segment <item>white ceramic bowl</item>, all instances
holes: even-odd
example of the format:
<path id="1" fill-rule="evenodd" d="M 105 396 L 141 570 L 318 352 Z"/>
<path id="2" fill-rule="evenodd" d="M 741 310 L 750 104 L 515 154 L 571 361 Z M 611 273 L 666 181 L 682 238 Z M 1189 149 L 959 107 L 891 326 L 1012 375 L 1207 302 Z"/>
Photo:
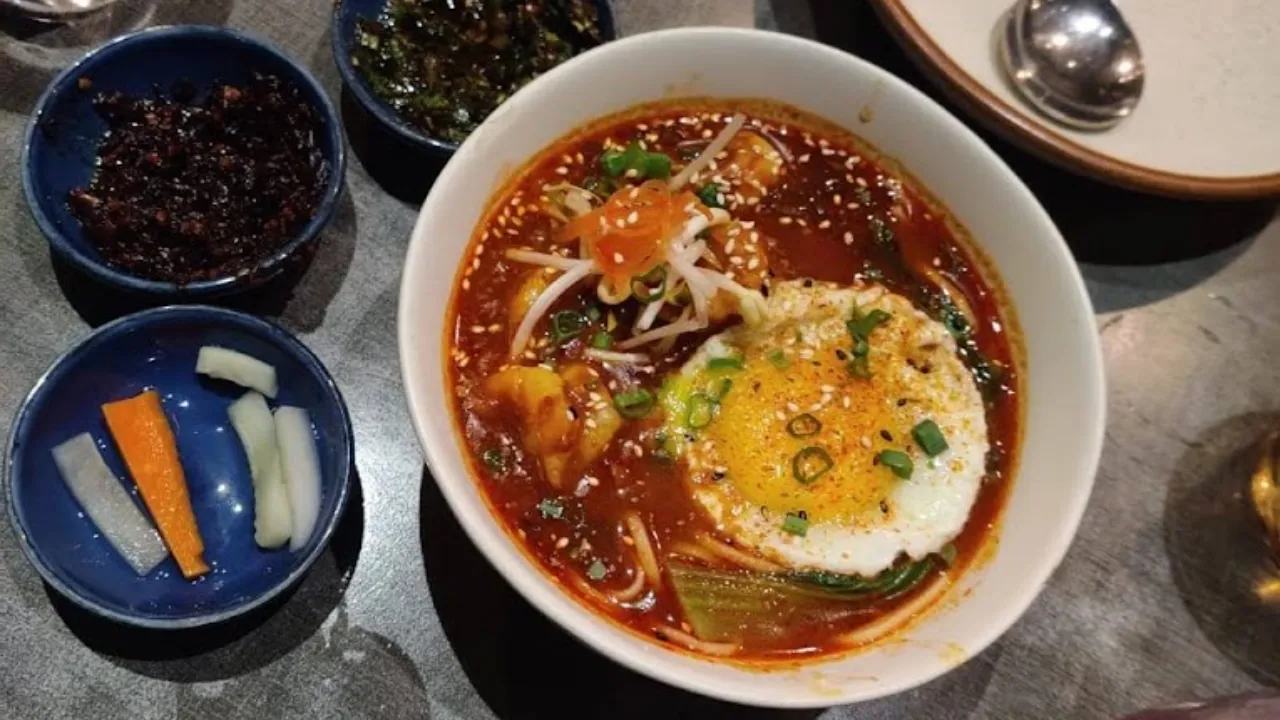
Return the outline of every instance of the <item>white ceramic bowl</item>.
<path id="1" fill-rule="evenodd" d="M 468 138 L 440 175 L 423 206 L 407 253 L 399 306 L 399 342 L 403 377 L 412 418 L 433 477 L 467 533 L 498 570 L 534 605 L 588 645 L 636 671 L 694 692 L 751 705 L 787 707 L 825 706 L 875 698 L 911 688 L 952 669 L 990 644 L 1026 610 L 1066 552 L 1087 502 L 1101 448 L 1105 415 L 1103 371 L 1091 305 L 1069 250 L 1037 200 L 1001 160 L 969 129 L 916 89 L 856 57 L 810 41 L 761 31 L 698 28 L 654 32 L 610 43 L 566 63 L 517 92 Z M 1024 433 L 1018 470 L 993 559 L 967 574 L 936 610 L 893 642 L 858 653 L 782 671 L 754 672 L 667 650 L 619 628 L 577 603 L 541 572 L 505 534 L 468 473 L 453 426 L 444 365 L 445 320 L 455 273 L 486 203 L 511 172 L 557 138 L 599 116 L 666 96 L 770 97 L 842 124 L 903 164 L 964 223 L 999 271 L 1025 331 Z"/>

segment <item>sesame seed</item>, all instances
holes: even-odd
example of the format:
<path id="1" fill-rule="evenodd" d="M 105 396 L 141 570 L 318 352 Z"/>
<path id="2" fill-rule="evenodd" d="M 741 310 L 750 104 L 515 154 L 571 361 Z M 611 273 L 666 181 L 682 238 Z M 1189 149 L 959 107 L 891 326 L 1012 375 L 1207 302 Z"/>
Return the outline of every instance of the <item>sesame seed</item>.
<path id="1" fill-rule="evenodd" d="M 793 402 L 788 402 L 786 406 L 790 412 L 794 413 L 799 411 L 799 406 Z"/>
<path id="2" fill-rule="evenodd" d="M 847 409 L 851 407 L 851 398 L 845 395 L 842 399 L 842 403 L 843 407 Z"/>
<path id="3" fill-rule="evenodd" d="M 801 218 L 796 221 L 797 224 L 802 227 L 807 227 L 807 222 L 805 219 Z"/>
<path id="4" fill-rule="evenodd" d="M 760 264 L 760 259 L 757 257 L 752 257 L 747 264 L 747 270 L 755 270 Z"/>
<path id="5" fill-rule="evenodd" d="M 495 334 L 501 331 L 502 327 L 499 323 L 494 323 L 487 327 L 489 333 Z"/>
<path id="6" fill-rule="evenodd" d="M 573 159 L 570 155 L 566 154 L 562 156 L 562 162 L 567 165 L 573 163 Z"/>
<path id="7" fill-rule="evenodd" d="M 584 425 L 589 429 L 594 429 L 598 426 L 594 419 L 589 417 L 585 420 Z"/>
<path id="8" fill-rule="evenodd" d="M 469 280 L 465 278 L 462 282 L 462 288 L 465 290 L 469 290 L 471 286 L 471 284 Z"/>
<path id="9" fill-rule="evenodd" d="M 475 325 L 470 328 L 472 333 L 477 334 L 481 334 L 486 332 L 485 326 L 481 325 Z"/>
<path id="10" fill-rule="evenodd" d="M 569 171 L 567 167 L 561 166 L 556 168 L 555 172 L 560 175 L 567 175 Z"/>
<path id="11" fill-rule="evenodd" d="M 626 218 L 626 222 L 629 224 L 637 224 L 639 217 L 638 212 L 633 210 Z"/>
<path id="12" fill-rule="evenodd" d="M 627 178 L 634 178 L 638 176 L 638 171 L 634 168 L 630 168 L 623 174 Z"/>
<path id="13" fill-rule="evenodd" d="M 726 243 L 724 247 L 724 251 L 726 254 L 730 254 L 734 251 L 736 240 L 731 237 Z"/>
<path id="14" fill-rule="evenodd" d="M 623 263 L 625 259 L 621 252 L 614 252 L 612 256 L 613 261 L 618 264 Z"/>
<path id="15" fill-rule="evenodd" d="M 839 194 L 835 194 L 833 197 L 833 204 L 840 205 L 842 201 L 842 196 Z"/>
<path id="16" fill-rule="evenodd" d="M 502 226 L 506 226 L 508 219 L 508 215 L 502 215 L 498 217 L 498 223 Z"/>
<path id="17" fill-rule="evenodd" d="M 729 257 L 729 263 L 735 266 L 740 266 L 744 264 L 744 259 L 740 256 L 737 255 Z"/>
<path id="18" fill-rule="evenodd" d="M 932 261 L 933 266 L 936 267 L 940 267 L 942 263 L 940 257 L 934 257 Z"/>
<path id="19" fill-rule="evenodd" d="M 627 222 L 623 219 L 619 219 L 615 221 L 615 225 L 619 228 L 621 228 L 625 227 L 626 223 Z M 621 262 L 620 260 L 617 262 Z"/>
<path id="20" fill-rule="evenodd" d="M 798 156 L 798 163 L 807 163 L 810 159 L 810 153 L 806 153 Z"/>
<path id="21" fill-rule="evenodd" d="M 779 410 L 774 413 L 778 420 L 785 421 L 786 417 L 785 413 Z"/>
<path id="22" fill-rule="evenodd" d="M 820 386 L 821 391 L 825 394 L 830 394 L 834 392 L 835 388 L 828 384 Z"/>
<path id="23" fill-rule="evenodd" d="M 794 220 L 789 216 L 782 216 L 779 220 L 780 224 L 786 225 L 790 225 Z"/>
<path id="24" fill-rule="evenodd" d="M 556 541 L 555 547 L 558 549 L 564 549 L 569 543 L 569 539 L 566 535 L 566 537 L 562 537 Z"/>
<path id="25" fill-rule="evenodd" d="M 843 238 L 846 245 L 852 245 L 854 241 L 854 237 L 852 233 L 847 230 L 844 234 Z"/>
<path id="26" fill-rule="evenodd" d="M 864 435 L 860 439 L 860 444 L 865 448 L 870 448 L 872 445 L 870 438 Z"/>
<path id="27" fill-rule="evenodd" d="M 861 187 L 867 187 L 867 182 L 864 177 L 858 176 L 855 181 Z"/>
<path id="28" fill-rule="evenodd" d="M 825 229 L 831 227 L 831 222 L 825 219 L 819 223 L 818 227 L 821 229 Z"/>

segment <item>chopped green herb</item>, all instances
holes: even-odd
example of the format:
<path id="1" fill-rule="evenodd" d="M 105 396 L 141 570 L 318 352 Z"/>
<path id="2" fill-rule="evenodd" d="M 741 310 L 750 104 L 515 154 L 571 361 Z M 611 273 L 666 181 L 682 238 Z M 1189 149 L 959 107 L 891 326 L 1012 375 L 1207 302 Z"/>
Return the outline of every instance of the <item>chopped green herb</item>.
<path id="1" fill-rule="evenodd" d="M 605 577 L 606 573 L 605 565 L 598 559 L 595 559 L 587 570 L 586 574 L 589 579 L 593 581 L 599 581 Z"/>
<path id="2" fill-rule="evenodd" d="M 744 362 L 740 357 L 732 356 L 716 357 L 710 359 L 707 364 L 707 369 L 711 371 L 724 370 L 740 370 L 744 369 Z"/>
<path id="3" fill-rule="evenodd" d="M 707 183 L 697 189 L 696 194 L 700 201 L 709 208 L 721 208 L 724 206 L 720 201 L 721 189 L 716 183 Z"/>
<path id="4" fill-rule="evenodd" d="M 634 171 L 634 177 L 641 178 L 665 179 L 670 176 L 671 160 L 665 154 L 645 151 L 636 143 L 631 143 L 623 150 L 610 150 L 603 153 L 600 157 L 601 166 L 608 177 L 615 178 L 625 175 L 629 171 Z"/>
<path id="5" fill-rule="evenodd" d="M 892 317 L 890 313 L 875 307 L 864 315 L 856 306 L 853 310 L 851 319 L 845 324 L 851 336 L 856 340 L 868 340 L 875 328 L 886 322 Z"/>
<path id="6" fill-rule="evenodd" d="M 728 393 L 733 385 L 732 379 L 727 377 L 721 377 L 712 382 L 708 388 L 710 397 L 718 404 Z"/>
<path id="7" fill-rule="evenodd" d="M 592 193 L 601 198 L 608 198 L 616 189 L 617 184 L 612 178 L 606 177 L 599 177 L 594 175 L 586 178 L 582 183 L 582 187 Z"/>
<path id="8" fill-rule="evenodd" d="M 813 435 L 819 432 L 822 428 L 822 423 L 813 415 L 809 413 L 805 413 L 795 417 L 789 421 L 786 427 L 788 433 L 794 437 L 805 437 Z"/>
<path id="9" fill-rule="evenodd" d="M 604 331 L 598 331 L 593 336 L 591 342 L 591 346 L 596 349 L 605 350 L 609 349 L 612 345 L 613 341 L 612 335 Z"/>
<path id="10" fill-rule="evenodd" d="M 666 179 L 670 177 L 671 165 L 671 161 L 669 157 L 664 154 L 658 153 L 648 153 L 643 162 L 642 174 L 649 178 L 656 179 Z"/>
<path id="11" fill-rule="evenodd" d="M 566 310 L 555 313 L 552 317 L 552 335 L 556 344 L 563 344 L 576 337 L 586 329 L 588 322 L 586 316 L 581 313 Z"/>
<path id="12" fill-rule="evenodd" d="M 871 206 L 873 203 L 873 198 L 869 189 L 868 188 L 860 186 L 854 189 L 854 195 L 856 200 L 863 206 Z"/>
<path id="13" fill-rule="evenodd" d="M 791 361 L 788 359 L 783 351 L 779 349 L 769 350 L 766 356 L 769 362 L 777 369 L 786 369 L 791 365 Z"/>
<path id="14" fill-rule="evenodd" d="M 717 403 L 713 398 L 702 392 L 695 392 L 689 398 L 686 422 L 689 427 L 695 429 L 705 428 L 712 421 Z"/>
<path id="15" fill-rule="evenodd" d="M 560 502 L 556 500 L 547 498 L 541 501 L 537 507 L 543 518 L 556 519 L 561 519 L 564 513 L 564 509 Z"/>
<path id="16" fill-rule="evenodd" d="M 883 450 L 876 457 L 876 461 L 880 464 L 888 468 L 898 477 L 904 479 L 910 479 L 914 468 L 911 458 L 905 453 L 895 450 Z"/>
<path id="17" fill-rule="evenodd" d="M 643 275 L 636 276 L 631 279 L 630 288 L 633 295 L 641 302 L 647 303 L 659 300 L 663 297 L 666 291 L 667 271 L 665 265 L 658 265 Z"/>
<path id="18" fill-rule="evenodd" d="M 482 460 L 489 469 L 497 473 L 504 473 L 507 468 L 506 457 L 500 448 L 496 447 L 490 447 L 482 452 Z"/>
<path id="19" fill-rule="evenodd" d="M 868 219 L 868 225 L 875 242 L 883 247 L 891 249 L 895 246 L 895 238 L 893 230 L 882 220 L 873 217 Z"/>
<path id="20" fill-rule="evenodd" d="M 599 306 L 594 303 L 590 303 L 584 310 L 584 314 L 588 321 L 593 322 L 598 322 L 602 316 L 602 312 Z"/>
<path id="21" fill-rule="evenodd" d="M 883 280 L 884 276 L 882 271 L 878 268 L 874 267 L 868 263 L 864 265 L 861 273 L 865 279 L 877 281 Z"/>
<path id="22" fill-rule="evenodd" d="M 954 338 L 962 342 L 970 338 L 972 329 L 966 316 L 950 298 L 944 293 L 938 294 L 939 313 L 943 324 Z"/>
<path id="23" fill-rule="evenodd" d="M 834 467 L 834 462 L 828 453 L 822 448 L 815 446 L 808 446 L 799 451 L 792 459 L 792 465 L 793 475 L 797 481 L 804 485 L 811 484 Z"/>
<path id="24" fill-rule="evenodd" d="M 849 375 L 856 378 L 867 379 L 872 376 L 869 365 L 869 357 L 865 354 L 859 355 L 855 354 L 846 362 L 846 369 Z"/>
<path id="25" fill-rule="evenodd" d="M 948 449 L 948 445 L 939 426 L 932 419 L 926 419 L 915 426 L 912 431 L 913 437 L 924 452 L 931 458 L 940 454 Z"/>
<path id="26" fill-rule="evenodd" d="M 809 525 L 809 521 L 805 518 L 793 513 L 787 513 L 784 518 L 782 525 L 783 531 L 799 536 L 804 537 L 807 533 Z"/>
<path id="27" fill-rule="evenodd" d="M 630 419 L 637 419 L 645 417 L 650 411 L 654 405 L 655 399 L 651 392 L 642 388 L 618 393 L 614 398 L 615 407 L 621 415 Z"/>

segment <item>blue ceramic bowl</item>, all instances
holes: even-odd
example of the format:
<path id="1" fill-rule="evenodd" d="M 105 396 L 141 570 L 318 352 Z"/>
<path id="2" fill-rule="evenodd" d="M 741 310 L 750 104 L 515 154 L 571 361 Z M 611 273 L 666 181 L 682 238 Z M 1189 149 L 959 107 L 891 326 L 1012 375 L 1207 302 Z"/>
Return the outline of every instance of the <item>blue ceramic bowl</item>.
<path id="1" fill-rule="evenodd" d="M 186 628 L 222 621 L 264 604 L 300 579 L 326 546 L 345 507 L 353 466 L 352 430 L 345 404 L 334 382 L 315 355 L 282 328 L 244 313 L 202 306 L 170 306 L 131 315 L 104 326 L 59 359 L 36 384 L 17 413 L 9 440 L 6 472 L 9 515 L 24 552 L 46 582 L 86 610 L 117 621 L 150 628 Z M 170 556 L 148 575 L 140 578 L 100 535 L 63 482 L 52 458 L 51 448 L 80 433 L 91 432 L 111 470 L 132 490 L 132 483 L 111 440 L 100 407 L 104 403 L 129 397 L 151 387 L 158 391 L 175 432 L 189 491 L 211 572 L 196 581 L 186 581 Z M 254 500 L 247 459 L 227 416 L 227 407 L 246 390 L 230 384 L 195 375 L 197 349 L 211 343 L 250 354 L 276 367 L 281 389 L 273 404 L 294 405 L 307 409 L 314 425 L 322 477 L 322 503 L 316 527 L 307 545 L 299 551 L 259 549 L 254 542 Z"/>
<path id="2" fill-rule="evenodd" d="M 355 43 L 357 20 L 362 18 L 373 19 L 382 15 L 389 0 L 336 0 L 331 31 L 332 49 L 336 65 L 345 85 L 359 103 L 377 122 L 383 129 L 408 144 L 435 156 L 447 159 L 458 147 L 458 143 L 428 136 L 403 120 L 390 105 L 374 93 L 362 76 L 357 72 L 351 61 L 351 49 Z M 598 22 L 602 39 L 606 42 L 616 37 L 612 12 L 608 0 L 597 0 Z"/>
<path id="3" fill-rule="evenodd" d="M 313 242 L 334 214 L 345 174 L 345 154 L 340 117 L 318 83 L 305 69 L 278 50 L 258 40 L 222 28 L 183 26 L 144 30 L 115 39 L 93 51 L 57 76 L 39 99 L 28 126 L 21 163 L 24 190 L 34 219 L 58 256 L 106 285 L 153 296 L 190 298 L 220 295 L 253 287 L 284 269 L 287 260 L 306 244 Z M 70 213 L 67 201 L 68 191 L 88 184 L 93 173 L 97 146 L 108 128 L 91 106 L 98 92 L 120 91 L 135 96 L 150 96 L 157 88 L 166 91 L 182 80 L 191 82 L 201 100 L 215 82 L 237 84 L 248 82 L 255 73 L 274 75 L 294 84 L 324 119 L 324 134 L 317 141 L 327 165 L 327 179 L 316 214 L 295 238 L 252 268 L 235 275 L 182 285 L 137 277 L 105 264 Z M 80 78 L 90 78 L 93 87 L 88 92 L 77 88 Z"/>

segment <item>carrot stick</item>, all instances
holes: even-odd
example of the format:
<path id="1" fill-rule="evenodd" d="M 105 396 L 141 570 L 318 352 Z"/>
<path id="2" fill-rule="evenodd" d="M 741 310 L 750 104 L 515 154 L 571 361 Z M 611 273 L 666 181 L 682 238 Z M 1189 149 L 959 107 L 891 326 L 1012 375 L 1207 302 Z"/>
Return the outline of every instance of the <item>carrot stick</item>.
<path id="1" fill-rule="evenodd" d="M 191 505 L 182 468 L 179 461 L 174 435 L 155 391 L 148 391 L 131 398 L 102 405 L 109 429 L 156 525 L 185 577 L 189 579 L 210 571 L 202 556 L 204 547 Z"/>

